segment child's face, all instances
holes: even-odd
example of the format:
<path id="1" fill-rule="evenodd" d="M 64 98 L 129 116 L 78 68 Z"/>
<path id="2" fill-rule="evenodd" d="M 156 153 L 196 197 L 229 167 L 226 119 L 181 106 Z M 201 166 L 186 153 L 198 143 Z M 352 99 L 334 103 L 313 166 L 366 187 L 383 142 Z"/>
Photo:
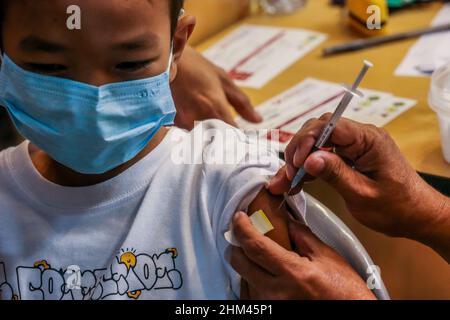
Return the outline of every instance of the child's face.
<path id="1" fill-rule="evenodd" d="M 170 16 L 168 0 L 43 0 L 12 0 L 6 13 L 2 31 L 4 47 L 7 55 L 17 64 L 23 68 L 33 72 L 66 78 L 98 86 L 111 83 L 145 78 L 161 74 L 166 70 L 169 59 L 171 43 Z M 69 30 L 66 24 L 68 17 L 67 8 L 72 5 L 78 5 L 81 9 L 81 30 Z"/>

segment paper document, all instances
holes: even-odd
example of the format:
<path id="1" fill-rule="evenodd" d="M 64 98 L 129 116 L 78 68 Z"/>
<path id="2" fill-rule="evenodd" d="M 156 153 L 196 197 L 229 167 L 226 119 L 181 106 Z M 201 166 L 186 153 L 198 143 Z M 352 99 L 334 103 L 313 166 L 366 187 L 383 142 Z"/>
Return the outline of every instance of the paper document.
<path id="1" fill-rule="evenodd" d="M 291 139 L 300 129 L 307 120 L 319 117 L 323 114 L 329 112 L 334 112 L 338 104 L 341 100 L 345 92 L 342 86 L 334 83 L 308 78 L 299 84 L 266 102 L 257 108 L 265 120 L 259 124 L 253 124 L 246 121 L 241 118 L 236 119 L 238 124 L 242 129 L 279 129 L 278 136 L 281 152 L 285 148 Z M 359 90 L 364 94 L 363 98 L 355 97 L 343 116 L 359 122 L 373 124 L 380 127 L 385 125 L 416 104 L 415 100 L 400 98 L 388 93 L 364 89 Z M 266 138 L 273 139 L 272 136 L 267 137 L 267 132 L 261 130 L 261 134 L 265 134 Z"/>
<path id="2" fill-rule="evenodd" d="M 438 68 L 450 62 L 450 31 L 422 36 L 410 50 L 403 61 L 397 69 L 395 74 L 401 76 L 429 76 Z M 433 21 L 433 26 L 450 23 L 450 5 L 446 5 L 441 10 Z"/>
<path id="3" fill-rule="evenodd" d="M 218 43 L 204 52 L 205 56 L 214 63 L 225 69 L 236 82 L 240 86 L 259 89 L 317 46 L 326 39 L 326 35 L 313 31 L 298 29 L 284 28 L 250 25 L 243 25 L 234 31 Z"/>

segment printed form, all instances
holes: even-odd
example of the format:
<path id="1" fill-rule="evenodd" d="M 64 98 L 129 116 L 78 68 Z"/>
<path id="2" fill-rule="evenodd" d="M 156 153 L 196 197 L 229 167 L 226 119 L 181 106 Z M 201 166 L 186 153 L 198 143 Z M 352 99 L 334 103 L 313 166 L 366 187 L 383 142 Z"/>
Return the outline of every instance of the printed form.
<path id="1" fill-rule="evenodd" d="M 422 36 L 410 50 L 402 62 L 394 73 L 399 76 L 429 76 L 440 67 L 449 63 L 450 63 L 450 31 L 447 31 L 424 36 Z M 450 23 L 450 5 L 446 5 L 441 10 L 433 21 L 433 26 L 441 25 Z"/>
<path id="2" fill-rule="evenodd" d="M 203 53 L 207 58 L 227 71 L 238 86 L 260 89 L 299 59 L 315 48 L 326 39 L 326 35 L 321 33 L 302 29 L 284 28 L 250 25 L 243 25 L 237 29 Z"/>
<path id="3" fill-rule="evenodd" d="M 257 109 L 263 117 L 264 121 L 258 124 L 249 123 L 241 118 L 236 119 L 239 126 L 243 129 L 279 129 L 277 137 L 282 152 L 291 139 L 300 129 L 307 120 L 319 117 L 323 114 L 329 112 L 334 112 L 338 104 L 341 100 L 345 92 L 342 86 L 334 83 L 308 78 L 296 86 L 260 105 Z M 363 98 L 354 98 L 352 102 L 344 114 L 345 117 L 364 123 L 369 123 L 381 127 L 385 125 L 415 105 L 416 101 L 414 100 L 396 97 L 389 93 L 365 89 L 359 90 L 364 94 Z M 263 138 L 273 139 L 273 137 L 262 131 L 266 136 Z"/>

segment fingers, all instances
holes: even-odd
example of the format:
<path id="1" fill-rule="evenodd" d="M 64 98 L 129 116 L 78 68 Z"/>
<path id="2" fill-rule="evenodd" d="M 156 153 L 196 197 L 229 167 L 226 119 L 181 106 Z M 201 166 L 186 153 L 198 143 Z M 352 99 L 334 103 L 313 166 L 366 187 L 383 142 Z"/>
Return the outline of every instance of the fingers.
<path id="1" fill-rule="evenodd" d="M 230 263 L 234 270 L 240 274 L 251 286 L 257 289 L 263 288 L 267 288 L 274 279 L 272 275 L 265 270 L 260 267 L 249 259 L 241 248 L 232 247 L 231 252 L 231 256 Z"/>
<path id="2" fill-rule="evenodd" d="M 282 195 L 290 191 L 290 195 L 294 195 L 300 192 L 303 188 L 304 183 L 310 182 L 314 178 L 309 175 L 306 175 L 301 184 L 291 191 L 291 181 L 287 176 L 286 165 L 281 168 L 273 178 L 268 182 L 267 187 L 268 191 L 273 195 Z"/>
<path id="3" fill-rule="evenodd" d="M 197 121 L 205 120 L 210 119 L 218 119 L 223 121 L 231 125 L 236 127 L 236 124 L 231 113 L 232 106 L 228 102 L 223 92 L 218 92 L 215 97 L 211 94 L 207 95 L 200 95 L 196 98 L 195 105 L 195 109 L 192 110 L 192 117 Z M 183 109 L 187 109 L 186 107 Z"/>
<path id="4" fill-rule="evenodd" d="M 291 182 L 287 177 L 286 166 L 283 166 L 277 173 L 269 182 L 267 186 L 267 188 L 271 194 L 276 195 L 281 195 L 289 191 Z"/>
<path id="5" fill-rule="evenodd" d="M 365 155 L 374 147 L 379 147 L 380 152 L 388 146 L 391 139 L 388 135 L 383 135 L 383 130 L 372 125 L 362 124 L 349 119 L 342 118 L 338 123 L 330 138 L 330 144 L 334 146 L 337 154 L 338 154 L 342 157 L 354 162 Z"/>
<path id="6" fill-rule="evenodd" d="M 367 147 L 376 135 L 374 132 L 374 127 L 360 124 L 351 120 L 343 118 L 339 121 L 330 138 L 329 143 L 334 146 L 339 150 L 340 154 L 354 161 L 365 152 Z M 324 127 L 332 115 L 328 113 L 317 119 L 310 119 L 295 136 L 289 144 L 285 152 L 285 159 L 288 166 L 287 171 L 288 178 L 291 179 L 295 176 L 296 168 L 301 167 L 306 159 L 309 155 L 315 143 L 321 134 Z"/>
<path id="7" fill-rule="evenodd" d="M 177 104 L 177 114 L 175 120 L 175 124 L 179 127 L 184 128 L 189 130 L 193 128 L 195 121 L 201 121 L 209 119 L 219 119 L 233 126 L 237 126 L 231 113 L 231 107 L 225 97 L 221 95 L 219 97 L 211 98 L 211 96 L 197 95 L 199 96 L 191 97 L 196 101 L 189 101 L 189 103 L 181 102 Z"/>
<path id="8" fill-rule="evenodd" d="M 285 150 L 285 157 L 286 165 L 280 169 L 276 175 L 269 181 L 268 190 L 275 195 L 280 195 L 289 191 L 291 183 L 297 172 L 304 162 L 310 153 L 325 124 L 325 119 L 320 120 L 312 119 L 305 123 L 302 129 L 293 138 Z M 293 194 L 300 192 L 301 187 L 294 190 Z"/>
<path id="9" fill-rule="evenodd" d="M 260 234 L 253 226 L 249 218 L 246 214 L 241 212 L 236 214 L 233 220 L 233 229 L 235 237 L 241 246 L 246 256 L 253 262 L 273 275 L 279 275 L 283 273 L 287 266 L 291 264 L 293 260 L 300 259 L 300 257 L 294 253 L 288 251 L 270 239 Z"/>
<path id="10" fill-rule="evenodd" d="M 242 118 L 250 122 L 259 123 L 263 121 L 262 117 L 256 110 L 251 103 L 248 97 L 240 88 L 235 85 L 228 75 L 224 74 L 221 78 L 225 94 L 228 100 L 231 105 Z"/>
<path id="11" fill-rule="evenodd" d="M 339 155 L 351 161 L 356 161 L 362 157 L 372 149 L 374 144 L 378 145 L 387 143 L 383 139 L 379 129 L 373 126 L 365 125 L 346 119 L 340 119 L 329 140 L 329 144 L 334 146 Z M 318 119 L 312 119 L 305 123 L 303 127 L 295 136 L 289 144 L 285 151 L 286 168 L 285 171 L 287 180 L 292 180 L 299 168 L 303 166 L 307 158 L 309 157 L 314 145 L 321 134 L 325 125 L 329 120 L 332 114 L 326 114 Z M 275 177 L 270 186 L 270 190 L 278 194 L 281 190 L 285 191 L 286 178 L 280 174 Z M 337 158 L 333 158 L 336 160 L 327 164 L 336 166 L 327 168 L 330 170 L 323 172 L 330 174 L 324 177 L 336 181 L 336 177 L 332 173 L 338 174 L 337 170 L 348 167 L 337 166 L 342 162 L 337 162 Z M 317 170 L 321 171 L 320 166 L 324 166 L 319 157 L 311 158 L 310 169 L 316 173 L 315 177 L 321 177 L 317 175 Z"/>
<path id="12" fill-rule="evenodd" d="M 306 172 L 314 177 L 321 178 L 335 188 L 344 198 L 348 199 L 362 193 L 361 192 L 363 188 L 369 188 L 375 183 L 365 176 L 354 170 L 345 163 L 338 155 L 323 151 L 319 151 L 309 156 L 304 165 Z"/>
<path id="13" fill-rule="evenodd" d="M 285 151 L 285 159 L 287 166 L 287 175 L 289 180 L 293 179 L 297 171 L 303 164 L 307 157 L 310 153 L 316 141 L 319 137 L 324 127 L 326 122 L 323 120 L 309 120 L 303 127 L 294 137 L 291 141 L 287 147 Z"/>
<path id="14" fill-rule="evenodd" d="M 214 118 L 217 118 L 235 127 L 237 127 L 237 125 L 234 120 L 230 110 L 231 110 L 231 106 L 226 102 L 222 102 L 217 104 L 217 116 Z"/>
<path id="15" fill-rule="evenodd" d="M 236 126 L 231 110 L 234 108 L 244 115 L 248 120 L 254 121 L 260 118 L 253 109 L 249 100 L 245 94 L 237 87 L 223 70 L 217 67 L 192 48 L 188 48 L 187 56 L 183 56 L 179 74 L 171 86 L 178 113 L 176 119 L 176 125 L 190 130 L 194 125 L 194 121 L 200 121 L 208 119 L 219 119 L 231 125 Z M 191 89 L 195 86 L 195 90 Z"/>

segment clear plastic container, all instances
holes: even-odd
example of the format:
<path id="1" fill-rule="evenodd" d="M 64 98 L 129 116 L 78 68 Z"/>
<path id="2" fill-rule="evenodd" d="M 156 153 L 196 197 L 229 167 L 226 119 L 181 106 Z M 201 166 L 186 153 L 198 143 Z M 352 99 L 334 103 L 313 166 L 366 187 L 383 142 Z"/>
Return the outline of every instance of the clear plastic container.
<path id="1" fill-rule="evenodd" d="M 436 70 L 432 75 L 429 96 L 429 105 L 437 114 L 439 121 L 443 154 L 446 161 L 450 163 L 450 65 L 446 65 Z"/>
<path id="2" fill-rule="evenodd" d="M 292 13 L 303 7 L 306 4 L 307 0 L 260 0 L 260 5 L 265 12 L 271 15 L 288 14 Z"/>

